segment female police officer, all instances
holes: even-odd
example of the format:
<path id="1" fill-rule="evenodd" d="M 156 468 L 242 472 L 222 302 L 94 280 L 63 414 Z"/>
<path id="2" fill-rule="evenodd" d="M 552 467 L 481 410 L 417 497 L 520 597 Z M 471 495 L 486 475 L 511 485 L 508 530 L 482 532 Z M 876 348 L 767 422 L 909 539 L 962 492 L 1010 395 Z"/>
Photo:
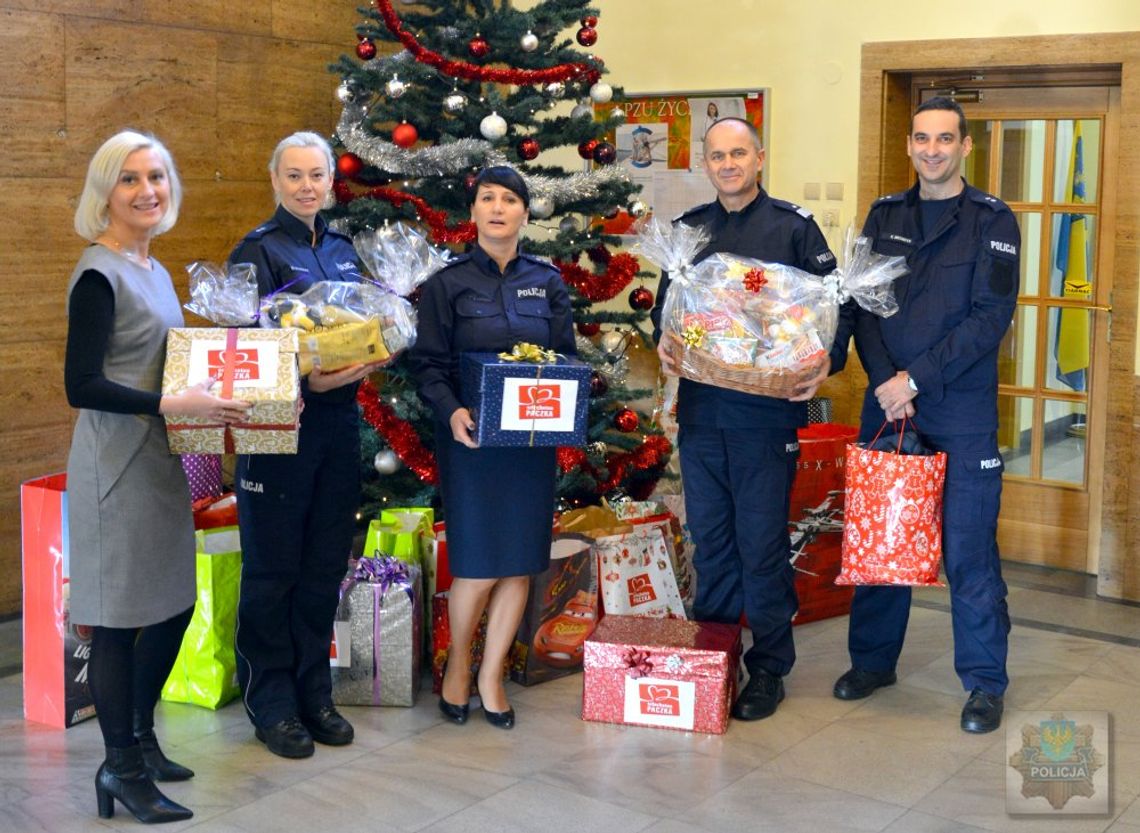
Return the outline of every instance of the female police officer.
<path id="1" fill-rule="evenodd" d="M 504 730 L 514 726 L 514 711 L 507 705 L 501 671 L 527 601 L 528 575 L 543 571 L 548 563 L 554 498 L 555 448 L 478 448 L 470 433 L 476 427 L 458 395 L 458 361 L 461 351 L 504 351 L 523 341 L 571 354 L 575 352 L 569 295 L 557 269 L 545 261 L 518 252 L 519 236 L 528 214 L 529 192 L 520 174 L 508 167 L 489 167 L 476 176 L 468 195 L 478 236 L 472 251 L 455 259 L 423 285 L 417 341 L 410 354 L 418 379 L 420 397 L 434 410 L 436 445 L 447 524 L 450 567 L 455 578 L 448 597 L 451 640 L 439 707 L 446 717 L 459 725 L 467 721 L 470 686 L 470 643 L 484 609 L 489 614 L 485 651 L 477 682 L 486 720 Z"/>
<path id="2" fill-rule="evenodd" d="M 313 754 L 313 740 L 336 746 L 351 743 L 354 729 L 332 706 L 329 651 L 339 589 L 351 548 L 359 497 L 357 383 L 380 365 L 355 365 L 327 373 L 315 368 L 302 386 L 304 402 L 297 455 L 241 455 L 237 463 L 238 503 L 243 559 L 237 635 L 238 670 L 246 708 L 260 738 L 273 753 L 293 759 Z M 360 281 L 361 273 L 350 239 L 329 229 L 318 213 L 328 200 L 332 183 L 333 155 L 325 139 L 314 133 L 298 132 L 279 142 L 268 167 L 279 208 L 271 219 L 248 234 L 229 257 L 232 263 L 254 263 L 262 296 L 286 288 L 299 294 L 317 281 Z"/>

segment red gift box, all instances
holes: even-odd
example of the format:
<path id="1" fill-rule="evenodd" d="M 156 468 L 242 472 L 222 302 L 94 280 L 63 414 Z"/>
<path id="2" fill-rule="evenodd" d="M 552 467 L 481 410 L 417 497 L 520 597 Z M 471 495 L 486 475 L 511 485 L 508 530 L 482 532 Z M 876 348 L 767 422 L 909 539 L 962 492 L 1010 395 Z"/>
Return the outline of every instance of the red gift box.
<path id="1" fill-rule="evenodd" d="M 722 734 L 726 729 L 732 703 L 735 697 L 737 670 L 741 649 L 740 629 L 738 625 L 628 616 L 607 615 L 601 621 L 585 645 L 582 718 L 586 720 Z"/>
<path id="2" fill-rule="evenodd" d="M 94 716 L 95 709 L 87 681 L 87 670 L 92 628 L 69 621 L 69 539 L 67 521 L 66 475 L 61 473 L 25 482 L 21 487 L 22 561 L 23 574 L 23 681 L 24 717 L 29 720 L 64 728 Z"/>
<path id="3" fill-rule="evenodd" d="M 844 515 L 844 465 L 847 444 L 854 441 L 859 431 L 855 427 L 820 422 L 798 430 L 800 456 L 790 499 L 789 525 L 795 586 L 800 606 L 793 620 L 796 625 L 849 613 L 854 587 L 834 584 L 840 571 Z"/>

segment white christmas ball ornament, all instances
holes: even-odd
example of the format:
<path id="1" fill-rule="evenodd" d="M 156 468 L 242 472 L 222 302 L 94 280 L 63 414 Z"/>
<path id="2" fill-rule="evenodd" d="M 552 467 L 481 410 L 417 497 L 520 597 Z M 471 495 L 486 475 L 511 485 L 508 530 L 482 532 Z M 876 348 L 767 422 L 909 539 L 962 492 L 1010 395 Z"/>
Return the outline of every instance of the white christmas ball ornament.
<path id="1" fill-rule="evenodd" d="M 399 459 L 395 452 L 390 449 L 383 449 L 376 454 L 374 460 L 374 467 L 379 474 L 393 474 L 399 469 L 401 464 Z"/>
<path id="2" fill-rule="evenodd" d="M 483 118 L 480 124 L 480 131 L 483 137 L 491 141 L 496 141 L 504 137 L 507 131 L 507 124 L 505 120 L 495 112 Z"/>
<path id="3" fill-rule="evenodd" d="M 545 219 L 550 217 L 554 211 L 554 204 L 552 199 L 546 196 L 534 196 L 530 202 L 529 213 L 534 217 L 540 219 Z"/>
<path id="4" fill-rule="evenodd" d="M 613 90 L 610 85 L 602 82 L 598 82 L 591 86 L 589 92 L 590 98 L 596 103 L 605 103 L 610 101 L 613 96 Z"/>
<path id="5" fill-rule="evenodd" d="M 539 44 L 538 37 L 528 30 L 520 39 L 520 46 L 524 52 L 532 52 L 536 50 Z"/>
<path id="6" fill-rule="evenodd" d="M 619 358 L 625 351 L 629 338 L 628 333 L 618 330 L 612 330 L 603 334 L 600 340 L 600 346 L 607 358 L 614 359 Z"/>

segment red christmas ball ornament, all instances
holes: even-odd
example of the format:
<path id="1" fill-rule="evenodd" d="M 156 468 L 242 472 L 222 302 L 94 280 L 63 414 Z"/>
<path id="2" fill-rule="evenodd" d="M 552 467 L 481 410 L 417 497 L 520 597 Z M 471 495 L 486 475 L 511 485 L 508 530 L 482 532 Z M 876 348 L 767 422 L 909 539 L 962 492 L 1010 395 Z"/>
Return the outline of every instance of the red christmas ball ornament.
<path id="1" fill-rule="evenodd" d="M 626 433 L 630 433 L 636 430 L 639 424 L 639 418 L 636 412 L 629 408 L 621 408 L 615 414 L 613 418 L 613 425 L 620 431 Z"/>
<path id="2" fill-rule="evenodd" d="M 595 149 L 598 147 L 599 143 L 597 139 L 586 139 L 578 145 L 578 153 L 581 158 L 588 160 L 592 159 Z"/>
<path id="3" fill-rule="evenodd" d="M 654 296 L 652 292 L 643 286 L 639 286 L 630 292 L 628 298 L 628 302 L 631 308 L 637 310 L 648 310 L 652 309 L 654 302 Z"/>
<path id="4" fill-rule="evenodd" d="M 347 182 L 343 179 L 338 178 L 333 181 L 332 189 L 337 202 L 342 204 L 349 202 L 353 199 L 353 194 Z"/>
<path id="5" fill-rule="evenodd" d="M 598 397 L 604 395 L 608 390 L 609 384 L 605 377 L 597 370 L 591 372 L 590 381 L 590 397 Z"/>
<path id="6" fill-rule="evenodd" d="M 576 326 L 578 333 L 585 337 L 591 337 L 597 335 L 600 331 L 601 327 L 599 323 L 590 321 L 581 321 L 576 324 Z"/>
<path id="7" fill-rule="evenodd" d="M 585 47 L 593 46 L 597 42 L 598 36 L 597 30 L 591 27 L 580 28 L 576 34 L 576 39 L 579 44 Z"/>
<path id="8" fill-rule="evenodd" d="M 517 145 L 517 152 L 522 159 L 528 161 L 535 159 L 540 154 L 540 146 L 537 140 L 532 137 L 528 137 L 519 141 Z"/>
<path id="9" fill-rule="evenodd" d="M 598 20 L 597 16 L 593 15 L 588 15 L 580 19 L 580 23 L 582 27 L 592 28 L 596 27 Z"/>
<path id="10" fill-rule="evenodd" d="M 472 57 L 480 59 L 485 58 L 491 51 L 490 45 L 487 40 L 480 35 L 477 35 L 468 42 L 468 52 Z"/>
<path id="11" fill-rule="evenodd" d="M 360 59 L 365 61 L 373 59 L 377 52 L 376 44 L 370 39 L 365 37 L 361 39 L 356 46 L 355 50 L 357 55 Z"/>
<path id="12" fill-rule="evenodd" d="M 616 148 L 611 142 L 599 142 L 593 150 L 592 156 L 593 160 L 599 164 L 605 165 L 612 164 L 616 159 Z"/>
<path id="13" fill-rule="evenodd" d="M 466 174 L 464 178 L 464 183 L 465 191 L 470 191 L 474 186 L 479 173 L 473 171 Z"/>
<path id="14" fill-rule="evenodd" d="M 350 152 L 346 152 L 337 159 L 336 166 L 338 173 L 347 178 L 354 178 L 361 172 L 364 166 L 363 160 L 357 155 Z"/>
<path id="15" fill-rule="evenodd" d="M 404 122 L 399 125 L 393 130 L 392 137 L 393 143 L 402 148 L 406 149 L 411 147 L 419 140 L 418 131 L 415 126 Z"/>

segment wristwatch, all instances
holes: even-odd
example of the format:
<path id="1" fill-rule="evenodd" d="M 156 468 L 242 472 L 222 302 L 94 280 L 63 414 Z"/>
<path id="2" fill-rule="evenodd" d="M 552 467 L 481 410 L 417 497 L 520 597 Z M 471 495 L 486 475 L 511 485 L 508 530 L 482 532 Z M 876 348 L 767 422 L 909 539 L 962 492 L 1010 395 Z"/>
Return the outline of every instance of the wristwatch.
<path id="1" fill-rule="evenodd" d="M 910 389 L 916 393 L 918 392 L 918 388 L 912 376 L 907 372 L 907 379 Z"/>

